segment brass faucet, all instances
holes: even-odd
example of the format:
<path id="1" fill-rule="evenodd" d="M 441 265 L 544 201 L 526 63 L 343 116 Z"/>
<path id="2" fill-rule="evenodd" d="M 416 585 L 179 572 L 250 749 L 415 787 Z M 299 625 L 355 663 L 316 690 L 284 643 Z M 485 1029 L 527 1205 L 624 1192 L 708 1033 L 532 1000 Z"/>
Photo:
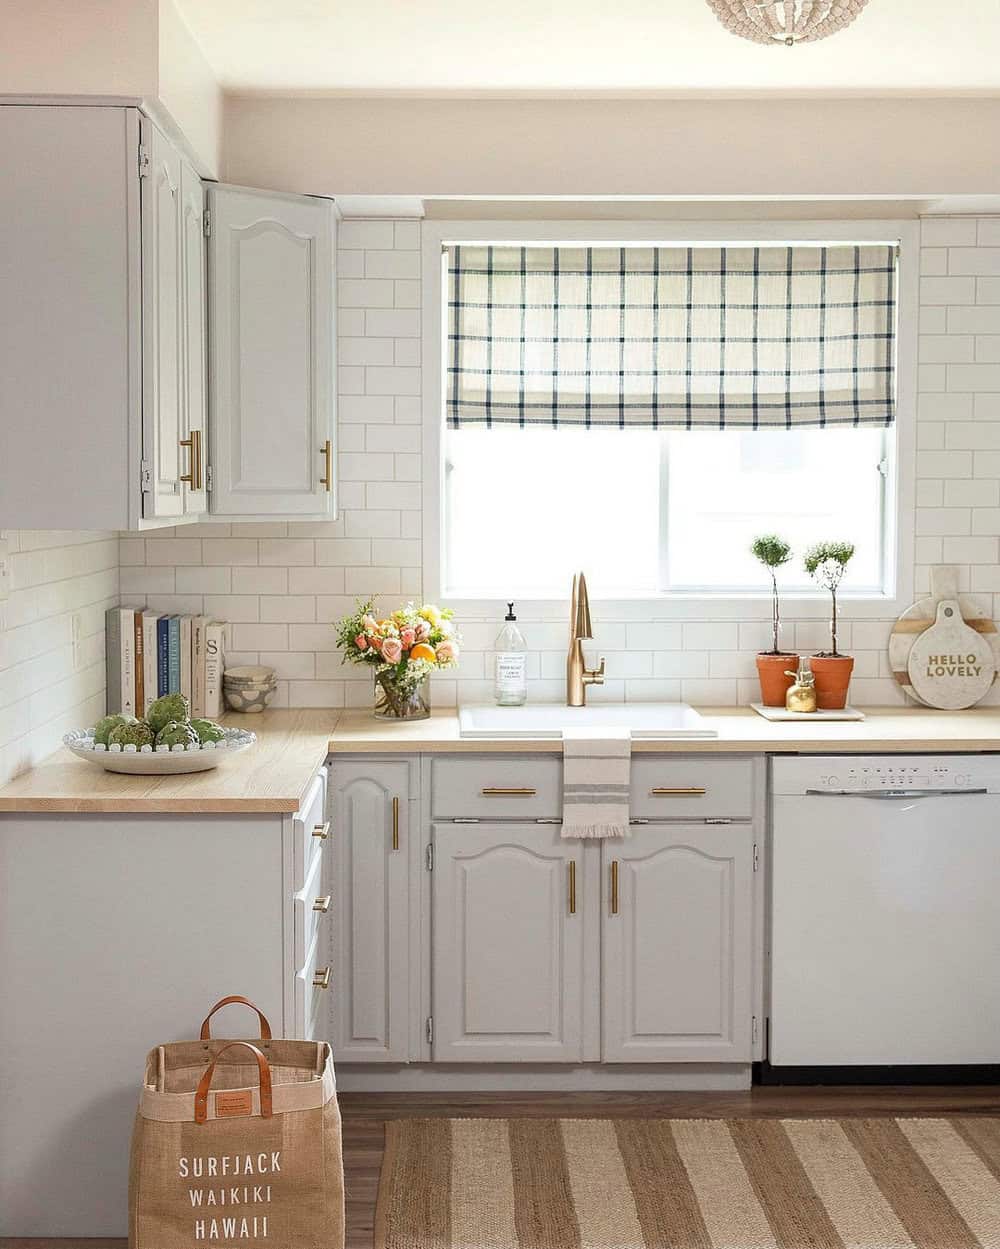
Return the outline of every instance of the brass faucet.
<path id="1" fill-rule="evenodd" d="M 588 685 L 603 685 L 605 672 L 605 658 L 601 656 L 597 670 L 586 669 L 582 639 L 593 639 L 588 593 L 584 574 L 581 572 L 573 577 L 570 613 L 570 639 L 567 660 L 566 696 L 568 707 L 583 707 L 586 702 L 586 689 Z"/>

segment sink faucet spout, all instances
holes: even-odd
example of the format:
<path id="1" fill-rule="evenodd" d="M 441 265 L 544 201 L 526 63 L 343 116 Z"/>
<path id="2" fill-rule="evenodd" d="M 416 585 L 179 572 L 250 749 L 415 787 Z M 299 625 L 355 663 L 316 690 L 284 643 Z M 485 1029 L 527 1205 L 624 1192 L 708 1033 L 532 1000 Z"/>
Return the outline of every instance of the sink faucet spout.
<path id="1" fill-rule="evenodd" d="M 567 659 L 566 698 L 569 707 L 583 707 L 586 702 L 586 689 L 588 685 L 604 683 L 605 659 L 601 656 L 598 669 L 587 669 L 582 646 L 582 639 L 592 639 L 593 633 L 588 594 L 584 575 L 581 571 L 573 578 L 570 609 L 570 635 Z"/>

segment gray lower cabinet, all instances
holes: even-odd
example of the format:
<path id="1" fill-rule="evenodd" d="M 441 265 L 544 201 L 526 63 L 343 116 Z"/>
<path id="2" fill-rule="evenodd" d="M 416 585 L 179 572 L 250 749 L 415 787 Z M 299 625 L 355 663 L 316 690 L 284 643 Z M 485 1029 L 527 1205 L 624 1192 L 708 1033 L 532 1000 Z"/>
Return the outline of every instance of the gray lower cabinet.
<path id="1" fill-rule="evenodd" d="M 598 972 L 595 943 L 598 884 L 595 860 L 584 853 L 580 842 L 561 840 L 558 826 L 516 823 L 434 824 L 434 865 L 432 886 L 434 1059 L 447 1062 L 583 1061 L 588 1030 L 594 1036 L 593 991 Z"/>
<path id="2" fill-rule="evenodd" d="M 335 761 L 332 770 L 332 805 L 333 981 L 332 1042 L 338 1062 L 406 1062 L 409 1057 L 409 996 L 410 962 L 409 909 L 411 837 L 409 761 Z"/>
<path id="3" fill-rule="evenodd" d="M 751 1058 L 751 983 L 753 832 L 749 825 L 640 825 L 628 841 L 602 844 L 604 892 L 602 958 L 603 1059 L 610 1062 L 748 1062 Z"/>

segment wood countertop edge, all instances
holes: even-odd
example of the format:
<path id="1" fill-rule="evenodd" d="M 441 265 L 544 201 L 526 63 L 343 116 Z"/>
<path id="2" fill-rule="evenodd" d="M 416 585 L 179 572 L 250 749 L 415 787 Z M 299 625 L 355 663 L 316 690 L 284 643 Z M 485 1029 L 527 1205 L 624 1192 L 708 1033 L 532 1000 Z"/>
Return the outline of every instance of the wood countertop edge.
<path id="1" fill-rule="evenodd" d="M 69 814 L 180 814 L 213 815 L 217 814 L 274 815 L 294 814 L 299 809 L 301 798 L 276 797 L 272 799 L 258 798 L 131 798 L 127 796 L 98 798 L 75 798 L 39 795 L 16 798 L 0 798 L 0 814 L 60 813 Z"/>

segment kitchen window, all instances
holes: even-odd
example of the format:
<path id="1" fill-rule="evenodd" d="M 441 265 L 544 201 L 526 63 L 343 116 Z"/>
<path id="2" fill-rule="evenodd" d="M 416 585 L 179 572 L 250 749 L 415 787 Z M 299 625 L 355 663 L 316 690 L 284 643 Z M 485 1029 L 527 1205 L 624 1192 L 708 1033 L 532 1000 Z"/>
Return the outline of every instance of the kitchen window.
<path id="1" fill-rule="evenodd" d="M 442 244 L 441 386 L 437 396 L 440 464 L 438 588 L 451 599 L 562 599 L 570 573 L 585 568 L 594 597 L 619 600 L 759 594 L 763 578 L 748 549 L 754 535 L 778 531 L 799 554 L 814 541 L 842 537 L 858 547 L 846 594 L 884 601 L 897 591 L 900 495 L 897 374 L 898 245 L 893 237 L 883 239 L 690 245 Z M 813 595 L 798 558 L 785 572 L 786 593 Z"/>

